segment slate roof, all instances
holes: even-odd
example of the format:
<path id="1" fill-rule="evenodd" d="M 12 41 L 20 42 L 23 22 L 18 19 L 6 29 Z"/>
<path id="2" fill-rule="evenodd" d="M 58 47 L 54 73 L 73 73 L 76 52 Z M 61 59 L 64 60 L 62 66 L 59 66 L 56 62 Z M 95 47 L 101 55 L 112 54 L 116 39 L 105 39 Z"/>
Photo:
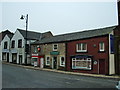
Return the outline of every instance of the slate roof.
<path id="1" fill-rule="evenodd" d="M 7 34 L 10 39 L 12 38 L 14 34 Z"/>
<path id="2" fill-rule="evenodd" d="M 43 44 L 47 43 L 62 42 L 69 41 L 82 39 L 89 38 L 93 37 L 98 36 L 106 35 L 112 32 L 116 27 L 117 26 L 113 26 L 111 27 L 101 28 L 99 29 L 89 30 L 78 32 L 70 33 L 59 35 L 58 35 L 48 38 L 43 39 L 40 41 L 35 42 L 34 44 Z"/>
<path id="3" fill-rule="evenodd" d="M 51 34 L 51 35 L 53 34 L 49 31 L 44 33 L 42 33 L 31 31 L 27 31 L 27 39 L 34 40 L 40 40 L 42 38 L 46 37 L 46 35 Z M 17 30 L 24 36 L 22 37 L 26 38 L 26 30 L 18 29 Z"/>

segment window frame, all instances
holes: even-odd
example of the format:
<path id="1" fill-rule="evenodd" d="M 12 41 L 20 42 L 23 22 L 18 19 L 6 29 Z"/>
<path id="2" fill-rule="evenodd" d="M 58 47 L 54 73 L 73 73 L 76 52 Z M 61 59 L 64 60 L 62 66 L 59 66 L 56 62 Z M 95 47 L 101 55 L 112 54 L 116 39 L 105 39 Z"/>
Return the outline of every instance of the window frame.
<path id="1" fill-rule="evenodd" d="M 88 70 L 92 70 L 92 60 L 91 58 L 85 58 L 87 59 L 78 58 L 82 60 L 77 60 L 77 58 L 72 58 L 72 64 L 72 69 L 77 69 Z M 90 68 L 86 67 L 79 67 L 76 65 L 76 62 L 80 62 L 78 61 L 83 62 L 81 61 L 85 62 L 84 61 L 88 64 L 89 61 L 91 64 L 90 63 Z M 73 67 L 74 66 L 75 64 L 75 67 Z M 73 63 L 74 61 L 75 63 Z M 88 65 L 87 64 L 87 66 L 88 66 Z"/>
<path id="2" fill-rule="evenodd" d="M 18 48 L 22 48 L 22 41 L 24 40 L 20 39 L 18 41 Z M 20 42 L 21 40 L 21 44 Z M 19 43 L 20 43 L 20 44 L 19 45 Z"/>
<path id="3" fill-rule="evenodd" d="M 15 40 L 12 40 L 11 47 L 11 48 L 15 48 Z M 13 44 L 13 42 L 14 42 L 14 43 Z"/>
<path id="4" fill-rule="evenodd" d="M 58 44 L 54 44 L 53 45 L 53 51 L 58 51 Z M 57 49 L 55 49 L 55 45 L 57 46 Z"/>
<path id="5" fill-rule="evenodd" d="M 104 52 L 105 50 L 105 43 L 103 42 L 100 42 L 99 45 L 99 50 L 100 52 Z M 101 49 L 102 46 L 103 44 L 103 49 Z M 102 43 L 102 45 L 101 44 Z"/>
<path id="6" fill-rule="evenodd" d="M 50 64 L 50 57 L 51 56 L 46 56 L 46 65 L 51 65 Z M 48 59 L 47 58 L 49 57 L 49 64 L 48 63 Z"/>
<path id="7" fill-rule="evenodd" d="M 8 42 L 6 40 L 4 43 L 4 49 L 8 49 Z"/>
<path id="8" fill-rule="evenodd" d="M 60 66 L 66 67 L 65 66 L 65 58 L 66 57 L 62 56 L 60 56 Z M 62 57 L 64 58 L 64 64 L 62 66 L 61 60 L 62 62 Z"/>
<path id="9" fill-rule="evenodd" d="M 76 52 L 87 52 L 87 47 L 87 43 L 78 43 L 76 45 Z M 85 44 L 86 48 L 86 50 L 83 50 L 83 45 Z M 79 44 L 81 49 L 80 51 L 79 49 Z"/>

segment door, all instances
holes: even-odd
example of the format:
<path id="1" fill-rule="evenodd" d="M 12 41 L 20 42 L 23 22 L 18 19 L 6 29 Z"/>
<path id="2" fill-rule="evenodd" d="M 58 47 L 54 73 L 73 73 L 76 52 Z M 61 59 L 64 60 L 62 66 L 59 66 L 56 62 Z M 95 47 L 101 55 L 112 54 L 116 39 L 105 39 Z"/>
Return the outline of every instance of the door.
<path id="1" fill-rule="evenodd" d="M 57 69 L 57 57 L 53 57 L 53 69 Z"/>
<path id="2" fill-rule="evenodd" d="M 19 64 L 22 64 L 22 55 L 19 55 Z"/>
<path id="3" fill-rule="evenodd" d="M 7 53 L 7 62 L 9 62 L 9 53 Z"/>
<path id="4" fill-rule="evenodd" d="M 105 74 L 105 60 L 104 59 L 100 59 L 99 62 L 99 74 Z"/>

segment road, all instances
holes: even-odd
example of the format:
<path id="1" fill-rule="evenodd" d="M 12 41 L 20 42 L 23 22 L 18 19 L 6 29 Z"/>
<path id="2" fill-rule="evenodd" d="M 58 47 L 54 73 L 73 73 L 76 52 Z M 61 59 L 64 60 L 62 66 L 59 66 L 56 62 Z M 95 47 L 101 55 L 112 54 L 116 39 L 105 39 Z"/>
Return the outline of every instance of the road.
<path id="1" fill-rule="evenodd" d="M 58 73 L 54 72 L 44 71 L 29 69 L 24 68 L 10 65 L 4 64 L 2 66 L 2 88 L 115 88 L 115 86 L 117 82 L 116 80 L 110 79 L 99 78 L 83 76 L 74 75 Z"/>

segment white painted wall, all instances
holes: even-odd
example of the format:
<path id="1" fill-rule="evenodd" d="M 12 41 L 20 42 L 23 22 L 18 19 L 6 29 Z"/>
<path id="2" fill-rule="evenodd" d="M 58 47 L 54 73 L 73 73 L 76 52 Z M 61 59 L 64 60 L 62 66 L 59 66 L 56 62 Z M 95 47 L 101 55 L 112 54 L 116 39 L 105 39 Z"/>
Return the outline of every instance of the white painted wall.
<path id="1" fill-rule="evenodd" d="M 114 35 L 113 30 L 109 35 L 109 74 L 112 75 L 110 74 L 115 74 L 115 63 L 114 54 L 111 54 L 110 51 L 110 46 L 111 48 L 110 43 L 110 34 Z"/>
<path id="2" fill-rule="evenodd" d="M 12 40 L 15 40 L 15 46 L 14 50 L 18 51 L 17 52 L 17 63 L 19 63 L 19 55 L 22 55 L 22 62 L 24 65 L 25 61 L 24 60 L 25 56 L 25 52 L 24 48 L 25 46 L 25 42 L 24 38 L 21 33 L 17 30 L 16 31 L 14 35 L 11 40 L 12 43 Z M 22 39 L 22 48 L 18 48 L 18 40 L 21 39 Z M 11 56 L 11 61 L 12 59 L 12 54 Z M 12 47 L 11 49 L 13 49 Z"/>
<path id="3" fill-rule="evenodd" d="M 2 59 L 2 52 L 4 49 L 4 42 L 8 41 L 7 42 L 7 50 L 10 50 L 10 46 L 11 42 L 9 37 L 7 36 L 9 35 L 5 35 L 4 39 L 1 41 L 1 53 L 0 51 L 1 55 L 1 61 Z M 10 59 L 10 55 L 9 53 L 9 57 Z M 10 54 L 10 51 L 9 52 Z"/>
<path id="4" fill-rule="evenodd" d="M 0 61 L 2 61 L 2 54 L 1 43 L 0 46 Z"/>

